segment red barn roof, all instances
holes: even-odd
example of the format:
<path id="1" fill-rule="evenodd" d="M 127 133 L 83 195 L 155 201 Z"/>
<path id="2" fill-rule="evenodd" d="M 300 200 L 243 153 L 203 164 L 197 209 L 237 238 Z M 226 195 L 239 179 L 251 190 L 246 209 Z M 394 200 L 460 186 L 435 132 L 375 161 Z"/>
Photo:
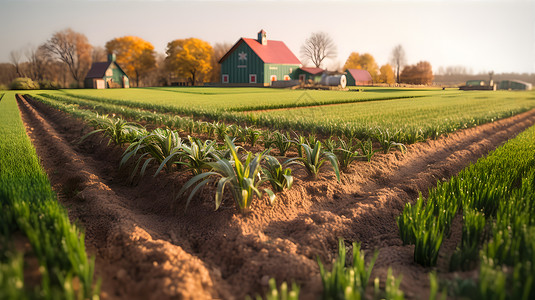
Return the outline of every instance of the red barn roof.
<path id="1" fill-rule="evenodd" d="M 369 72 L 365 70 L 357 69 L 347 69 L 346 72 L 350 73 L 356 82 L 372 82 L 372 78 Z"/>
<path id="2" fill-rule="evenodd" d="M 308 67 L 302 67 L 301 70 L 303 70 L 303 71 L 313 75 L 319 74 L 323 72 L 324 72 L 324 70 L 320 68 Z"/>
<path id="3" fill-rule="evenodd" d="M 268 40 L 266 45 L 262 45 L 258 40 L 249 38 L 241 38 L 219 61 L 220 64 L 223 61 L 242 43 L 246 43 L 264 63 L 285 64 L 290 64 L 301 65 L 301 63 L 298 59 L 285 44 L 284 42 L 280 41 Z"/>

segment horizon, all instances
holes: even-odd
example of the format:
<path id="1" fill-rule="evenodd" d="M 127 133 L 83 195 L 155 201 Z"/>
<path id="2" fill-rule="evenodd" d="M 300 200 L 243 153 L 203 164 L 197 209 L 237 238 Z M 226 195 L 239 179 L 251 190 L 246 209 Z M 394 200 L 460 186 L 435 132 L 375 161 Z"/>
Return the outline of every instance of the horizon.
<path id="1" fill-rule="evenodd" d="M 306 38 L 313 32 L 323 31 L 331 36 L 338 49 L 338 57 L 325 65 L 329 69 L 343 65 L 351 52 L 370 53 L 375 59 L 379 67 L 389 62 L 392 49 L 400 43 L 405 50 L 408 65 L 423 61 L 431 62 L 435 75 L 441 67 L 462 66 L 475 75 L 492 71 L 499 73 L 535 73 L 535 1 L 526 0 L 460 1 L 416 1 L 394 0 L 372 1 L 221 1 L 202 1 L 162 0 L 150 1 L 116 0 L 111 1 L 95 0 L 65 1 L 61 0 L 0 0 L 4 8 L 0 13 L 0 26 L 10 29 L 0 32 L 3 42 L 0 46 L 0 62 L 9 63 L 9 52 L 42 44 L 55 32 L 69 28 L 86 35 L 92 45 L 104 47 L 105 43 L 114 38 L 130 35 L 138 36 L 153 44 L 156 52 L 164 54 L 167 43 L 175 39 L 194 37 L 207 41 L 211 44 L 220 43 L 234 44 L 240 37 L 255 38 L 258 30 L 265 29 L 268 40 L 282 40 L 301 61 L 300 49 Z"/>

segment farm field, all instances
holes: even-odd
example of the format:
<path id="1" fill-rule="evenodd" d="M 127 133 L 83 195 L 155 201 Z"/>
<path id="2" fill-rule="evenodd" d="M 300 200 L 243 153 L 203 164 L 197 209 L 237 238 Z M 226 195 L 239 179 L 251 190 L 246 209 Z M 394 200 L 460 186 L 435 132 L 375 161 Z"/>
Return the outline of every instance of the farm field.
<path id="1" fill-rule="evenodd" d="M 426 299 L 438 292 L 447 292 L 449 297 L 488 298 L 489 294 L 528 299 L 535 292 L 528 289 L 530 269 L 530 250 L 521 256 L 497 251 L 530 240 L 532 201 L 532 191 L 535 135 L 535 92 L 473 92 L 366 88 L 364 92 L 342 91 L 306 91 L 321 101 L 294 102 L 303 91 L 233 88 L 156 88 L 152 89 L 36 91 L 18 102 L 29 135 L 61 203 L 69 208 L 69 217 L 85 227 L 88 253 L 96 255 L 95 272 L 102 279 L 101 298 L 106 299 L 237 299 L 269 293 L 270 279 L 299 285 L 300 299 L 334 298 L 339 293 L 367 298 Z M 244 197 L 230 192 L 231 182 L 219 191 L 221 172 L 205 173 L 223 166 L 225 156 L 233 162 L 229 168 L 255 165 L 246 159 L 246 150 L 258 155 L 268 147 L 276 162 L 292 161 L 279 169 L 291 168 L 278 190 L 271 180 L 257 183 L 255 175 L 242 183 L 241 191 L 255 192 L 246 184 L 255 183 L 261 196 Z M 335 280 L 323 271 L 339 266 L 339 276 L 345 276 L 345 266 L 336 260 L 347 249 L 347 256 L 356 255 L 354 271 L 361 276 L 368 269 L 367 278 L 342 287 L 327 285 Z M 461 177 L 467 185 L 457 189 L 463 202 L 440 197 L 450 186 L 457 186 Z M 513 223 L 514 234 L 525 238 L 516 241 L 500 233 Z M 167 149 L 167 160 L 157 157 L 153 145 L 161 137 L 160 151 Z M 448 216 L 434 217 L 435 202 L 445 206 Z M 315 149 L 325 160 L 323 167 L 309 158 Z M 501 195 L 511 199 L 491 208 L 489 201 Z M 265 157 L 258 175 L 267 176 L 270 167 Z M 211 180 L 203 189 L 194 189 L 196 184 L 207 178 Z M 494 186 L 505 193 L 488 196 Z M 514 268 L 518 273 L 503 272 L 502 266 Z M 525 210 L 515 218 L 506 212 Z M 272 189 L 277 198 L 273 199 L 265 189 Z M 232 144 L 239 146 L 234 157 Z M 475 238 L 468 234 L 479 228 Z M 235 138 L 225 142 L 225 134 Z M 423 222 L 417 215 L 429 216 Z M 208 164 L 196 164 L 204 158 Z M 495 278 L 499 284 L 489 285 Z"/>

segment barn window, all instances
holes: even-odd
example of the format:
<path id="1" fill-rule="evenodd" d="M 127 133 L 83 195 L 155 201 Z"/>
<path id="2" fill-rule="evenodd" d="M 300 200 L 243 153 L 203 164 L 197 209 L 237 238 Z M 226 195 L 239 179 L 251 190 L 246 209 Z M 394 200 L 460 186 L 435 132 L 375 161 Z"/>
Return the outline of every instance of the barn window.
<path id="1" fill-rule="evenodd" d="M 270 80 L 271 81 L 277 81 L 277 76 L 275 75 L 271 75 Z"/>
<path id="2" fill-rule="evenodd" d="M 224 83 L 228 83 L 229 81 L 229 75 L 227 74 L 223 74 L 222 77 L 222 82 Z"/>
<path id="3" fill-rule="evenodd" d="M 257 78 L 256 74 L 250 74 L 249 77 L 249 83 L 257 83 Z"/>
<path id="4" fill-rule="evenodd" d="M 290 76 L 288 75 L 284 75 L 284 80 L 286 81 L 290 80 Z"/>
<path id="5" fill-rule="evenodd" d="M 299 77 L 299 81 L 304 82 L 306 78 L 306 75 L 304 74 L 300 74 Z"/>

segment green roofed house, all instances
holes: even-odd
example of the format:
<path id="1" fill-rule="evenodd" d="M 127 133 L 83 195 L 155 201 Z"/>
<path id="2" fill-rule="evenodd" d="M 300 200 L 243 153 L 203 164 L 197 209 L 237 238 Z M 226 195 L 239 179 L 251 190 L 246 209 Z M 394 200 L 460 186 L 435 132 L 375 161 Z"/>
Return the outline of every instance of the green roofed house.
<path id="1" fill-rule="evenodd" d="M 84 84 L 85 88 L 94 88 L 98 89 L 111 88 L 130 88 L 129 79 L 126 74 L 116 62 L 116 58 L 115 54 L 108 54 L 108 62 L 97 62 L 92 64 L 91 68 L 87 74 L 84 80 Z"/>
<path id="2" fill-rule="evenodd" d="M 300 82 L 307 83 L 311 81 L 314 82 L 318 82 L 320 81 L 322 76 L 325 71 L 324 69 L 313 67 L 304 67 L 296 69 L 292 76 L 295 79 L 299 80 Z"/>
<path id="3" fill-rule="evenodd" d="M 302 65 L 299 60 L 282 41 L 267 40 L 266 31 L 262 30 L 258 34 L 257 39 L 245 38 L 240 38 L 232 48 L 220 59 L 221 69 L 221 81 L 223 85 L 244 86 L 270 86 L 273 81 L 290 80 L 293 72 Z"/>

